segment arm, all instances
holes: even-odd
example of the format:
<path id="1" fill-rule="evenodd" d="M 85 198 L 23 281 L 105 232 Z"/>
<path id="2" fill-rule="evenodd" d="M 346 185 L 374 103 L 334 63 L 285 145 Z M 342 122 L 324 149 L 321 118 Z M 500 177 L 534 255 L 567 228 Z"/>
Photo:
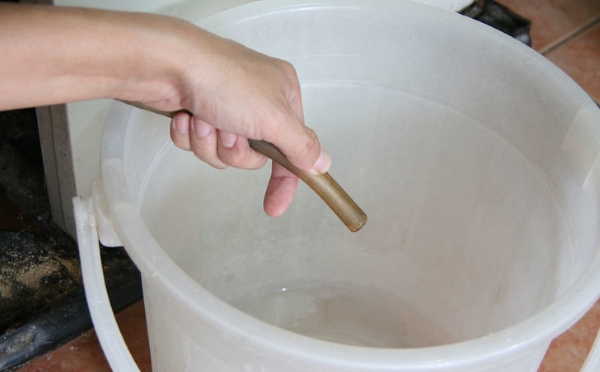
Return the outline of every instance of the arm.
<path id="1" fill-rule="evenodd" d="M 261 139 L 276 144 L 298 168 L 316 173 L 325 173 L 331 162 L 321 147 L 315 133 L 304 125 L 299 83 L 293 67 L 286 62 L 260 54 L 232 41 L 220 38 L 182 20 L 158 15 L 61 7 L 33 6 L 0 3 L 0 82 L 4 94 L 0 94 L 0 110 L 100 98 L 112 98 L 140 102 L 164 111 L 186 109 L 194 115 L 179 114 L 172 120 L 171 137 L 178 147 L 192 151 L 201 159 L 218 168 L 229 166 L 253 169 L 263 166 L 267 159 L 249 148 L 247 138 Z M 275 216 L 283 213 L 291 201 L 296 188 L 297 178 L 275 164 L 265 198 L 265 209 L 268 214 Z"/>

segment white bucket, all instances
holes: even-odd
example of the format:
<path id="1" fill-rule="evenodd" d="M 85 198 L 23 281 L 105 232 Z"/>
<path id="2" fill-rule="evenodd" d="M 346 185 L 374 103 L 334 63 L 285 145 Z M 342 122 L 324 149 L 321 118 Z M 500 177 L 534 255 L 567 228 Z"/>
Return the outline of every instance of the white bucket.
<path id="1" fill-rule="evenodd" d="M 200 22 L 203 27 L 265 53 L 293 62 L 302 83 L 306 123 L 316 130 L 334 161 L 331 172 L 370 217 L 361 232 L 352 235 L 308 188 L 301 187 L 290 210 L 282 218 L 270 219 L 262 212 L 262 198 L 269 171 L 215 170 L 170 143 L 167 119 L 116 103 L 106 125 L 102 157 L 102 181 L 96 184 L 94 202 L 76 200 L 88 302 L 109 360 L 114 369 L 130 370 L 135 368 L 119 345 L 113 322 L 101 292 L 101 270 L 90 271 L 96 222 L 117 234 L 101 232 L 104 244 L 123 244 L 142 274 L 154 371 L 461 371 L 536 371 L 551 340 L 578 320 L 600 295 L 600 252 L 598 248 L 600 219 L 600 171 L 596 165 L 600 147 L 600 110 L 586 94 L 559 69 L 529 48 L 486 26 L 447 11 L 402 1 L 266 1 L 235 8 Z M 592 359 L 586 367 L 589 372 L 599 367 Z"/>

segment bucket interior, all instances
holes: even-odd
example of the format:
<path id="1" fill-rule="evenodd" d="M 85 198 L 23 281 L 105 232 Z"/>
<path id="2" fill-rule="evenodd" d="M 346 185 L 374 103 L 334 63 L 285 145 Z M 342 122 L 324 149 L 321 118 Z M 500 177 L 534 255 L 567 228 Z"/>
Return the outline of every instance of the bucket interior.
<path id="1" fill-rule="evenodd" d="M 334 161 L 330 172 L 369 216 L 368 224 L 353 235 L 312 191 L 302 184 L 288 212 L 280 218 L 267 218 L 261 207 L 270 167 L 257 171 L 213 169 L 170 144 L 167 120 L 149 113 L 135 112 L 127 126 L 124 157 L 128 184 L 146 226 L 168 256 L 189 276 L 227 303 L 255 317 L 293 332 L 338 343 L 385 348 L 423 347 L 460 342 L 496 332 L 533 316 L 563 294 L 581 275 L 597 250 L 598 188 L 587 153 L 598 150 L 579 140 L 600 114 L 578 87 L 546 60 L 509 38 L 453 14 L 442 17 L 428 8 L 404 4 L 391 9 L 375 6 L 284 6 L 273 11 L 239 12 L 211 18 L 205 24 L 210 30 L 268 54 L 293 62 L 301 81 L 306 124 L 315 130 Z"/>

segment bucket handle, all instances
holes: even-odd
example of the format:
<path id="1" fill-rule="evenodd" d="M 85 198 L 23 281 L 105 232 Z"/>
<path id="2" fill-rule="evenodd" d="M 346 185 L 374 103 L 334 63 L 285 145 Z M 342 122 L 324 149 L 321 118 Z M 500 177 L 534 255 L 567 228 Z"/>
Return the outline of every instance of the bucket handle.
<path id="1" fill-rule="evenodd" d="M 114 316 L 106 288 L 101 261 L 98 235 L 95 214 L 91 198 L 80 198 L 76 196 L 73 200 L 77 232 L 77 236 L 84 287 L 89 310 L 101 347 L 112 370 L 116 372 L 136 372 L 140 371 L 126 345 Z"/>
<path id="2" fill-rule="evenodd" d="M 125 343 L 115 318 L 106 289 L 100 255 L 100 250 L 94 206 L 91 198 L 74 197 L 73 200 L 82 273 L 86 297 L 92 321 L 103 351 L 112 370 L 116 372 L 136 372 L 140 371 L 129 350 Z M 579 372 L 596 372 L 600 370 L 600 329 L 594 343 L 582 367 Z"/>

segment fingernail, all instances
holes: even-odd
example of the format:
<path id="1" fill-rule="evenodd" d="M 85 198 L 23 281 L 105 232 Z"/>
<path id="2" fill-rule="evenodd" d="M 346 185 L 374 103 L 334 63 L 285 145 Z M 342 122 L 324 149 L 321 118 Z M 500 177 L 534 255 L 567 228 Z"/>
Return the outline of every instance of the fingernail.
<path id="1" fill-rule="evenodd" d="M 219 134 L 219 140 L 221 144 L 222 145 L 227 148 L 229 148 L 233 147 L 237 139 L 237 135 L 228 132 L 220 131 Z"/>
<path id="2" fill-rule="evenodd" d="M 205 122 L 200 120 L 194 120 L 193 123 L 195 133 L 200 137 L 206 137 L 212 131 L 213 127 Z"/>
<path id="3" fill-rule="evenodd" d="M 326 173 L 329 169 L 331 165 L 331 159 L 329 155 L 322 149 L 321 150 L 320 155 L 313 165 L 312 170 L 313 172 L 317 174 L 321 174 Z"/>
<path id="4" fill-rule="evenodd" d="M 184 135 L 188 134 L 189 126 L 189 125 L 186 119 L 180 116 L 173 118 L 173 124 L 177 132 Z"/>

